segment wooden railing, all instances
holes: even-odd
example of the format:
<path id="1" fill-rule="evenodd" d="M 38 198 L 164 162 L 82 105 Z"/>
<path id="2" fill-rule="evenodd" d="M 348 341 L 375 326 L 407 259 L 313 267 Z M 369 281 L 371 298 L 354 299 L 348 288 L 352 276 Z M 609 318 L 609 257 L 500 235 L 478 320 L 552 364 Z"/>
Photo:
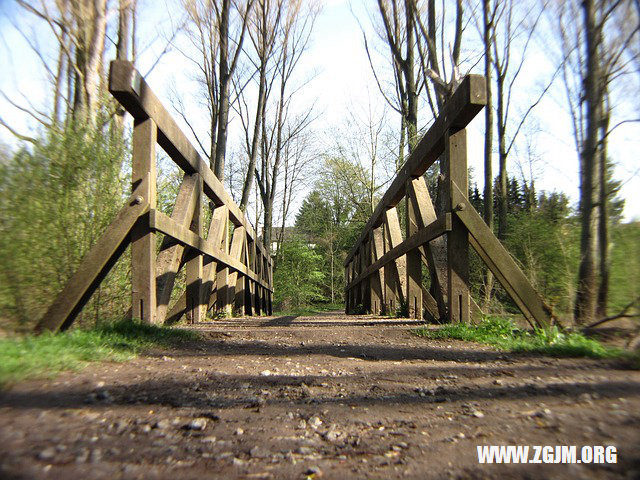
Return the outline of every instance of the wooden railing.
<path id="1" fill-rule="evenodd" d="M 272 313 L 272 259 L 241 211 L 144 80 L 129 61 L 113 61 L 110 68 L 109 91 L 134 118 L 132 174 L 132 195 L 107 229 L 82 261 L 78 270 L 63 289 L 37 326 L 37 331 L 65 329 L 69 327 L 88 299 L 129 244 L 131 244 L 132 287 L 132 317 L 151 323 L 174 323 L 185 314 L 190 322 L 201 321 L 210 307 L 226 314 L 260 315 Z M 156 209 L 156 143 L 185 173 L 170 217 Z M 169 305 L 177 274 L 183 266 L 186 270 L 186 288 L 174 305 Z M 210 224 L 205 235 L 203 193 L 213 207 Z M 158 232 L 165 235 L 158 252 L 156 238 Z"/>
<path id="2" fill-rule="evenodd" d="M 422 319 L 424 313 L 435 319 L 446 319 L 451 322 L 466 322 L 482 313 L 471 297 L 469 289 L 469 244 L 475 249 L 519 307 L 528 321 L 544 327 L 552 322 L 552 313 L 514 261 L 468 201 L 467 140 L 465 128 L 486 104 L 486 89 L 484 76 L 468 75 L 462 82 L 429 129 L 416 146 L 386 192 L 345 260 L 346 302 L 347 313 L 363 310 L 376 314 L 395 314 L 399 308 L 411 318 Z M 440 215 L 437 216 L 423 174 L 440 158 Z M 404 240 L 396 206 L 406 197 L 406 234 Z M 430 290 L 424 289 L 422 274 L 424 264 L 427 268 L 431 282 Z"/>

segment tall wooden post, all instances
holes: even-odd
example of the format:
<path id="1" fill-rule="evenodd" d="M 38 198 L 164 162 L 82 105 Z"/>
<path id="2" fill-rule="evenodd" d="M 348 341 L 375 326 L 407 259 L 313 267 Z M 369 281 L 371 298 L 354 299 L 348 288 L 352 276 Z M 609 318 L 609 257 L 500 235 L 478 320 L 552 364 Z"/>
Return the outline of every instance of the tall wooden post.
<path id="1" fill-rule="evenodd" d="M 234 304 L 242 312 L 244 308 L 244 293 L 238 298 L 236 298 L 236 292 L 238 284 L 238 279 L 241 275 L 237 271 L 233 271 L 228 274 L 227 296 L 228 294 L 227 303 L 233 314 Z M 230 256 L 236 260 L 242 260 L 245 249 L 245 245 L 246 231 L 244 226 L 235 226 L 233 233 L 230 250 Z M 243 304 L 240 307 L 239 303 Z"/>
<path id="2" fill-rule="evenodd" d="M 424 245 L 420 250 L 424 255 L 423 262 L 428 268 L 431 281 L 431 286 L 430 290 L 437 304 L 437 312 L 428 307 L 429 312 L 435 318 L 445 318 L 447 314 L 447 254 L 445 238 L 439 237 Z M 415 215 L 415 220 L 419 229 L 425 228 L 437 219 L 434 207 L 424 177 L 418 177 L 409 182 L 407 190 L 408 201 L 411 202 Z M 427 305 L 431 304 L 431 300 L 427 297 L 427 292 L 423 291 L 423 302 Z"/>
<path id="3" fill-rule="evenodd" d="M 395 277 L 397 276 L 396 263 L 393 261 L 387 264 L 384 269 L 383 276 L 384 280 L 383 284 L 384 306 L 383 312 L 387 315 L 394 315 L 397 307 L 397 289 Z M 382 227 L 383 233 L 383 254 L 392 249 L 391 243 L 389 237 L 386 221 L 386 216 Z"/>
<path id="4" fill-rule="evenodd" d="M 468 323 L 470 318 L 469 265 L 469 233 L 457 215 L 453 215 L 452 222 L 452 229 L 447 236 L 448 284 L 448 310 L 451 322 L 461 322 Z M 464 202 L 452 205 L 452 182 L 464 193 L 465 199 L 468 195 L 468 172 L 467 168 L 466 131 L 464 129 L 454 133 L 447 132 L 445 136 L 445 153 L 444 157 L 446 173 L 446 190 L 445 201 L 447 205 L 446 211 L 455 211 L 471 207 Z"/>
<path id="5" fill-rule="evenodd" d="M 351 294 L 351 290 L 352 289 L 348 288 L 345 291 L 345 314 L 349 314 L 350 313 L 351 305 L 350 298 Z M 349 285 L 351 280 L 350 277 L 350 267 L 351 263 L 348 263 L 345 267 L 345 273 L 344 271 L 345 281 L 345 285 Z"/>
<path id="6" fill-rule="evenodd" d="M 389 262 L 385 268 L 384 272 L 385 284 L 385 295 L 387 306 L 387 314 L 393 315 L 401 305 L 406 297 L 406 285 L 405 281 L 406 269 L 406 256 L 402 256 L 393 261 Z M 396 208 L 394 207 L 386 210 L 384 223 L 385 229 L 385 253 L 401 244 L 403 240 L 398 216 Z"/>
<path id="7" fill-rule="evenodd" d="M 232 312 L 231 306 L 228 299 L 229 295 L 229 287 L 228 282 L 229 278 L 229 269 L 221 264 L 217 269 L 216 282 L 216 307 L 219 313 L 226 316 L 231 316 Z M 225 253 L 229 254 L 229 224 L 228 211 L 222 220 L 221 226 L 223 230 L 223 236 L 221 244 L 221 248 Z"/>
<path id="8" fill-rule="evenodd" d="M 259 301 L 260 295 L 258 283 L 251 280 L 247 279 L 247 287 L 249 290 L 248 309 L 258 314 L 260 313 Z M 258 257 L 259 251 L 256 245 L 256 239 L 250 242 L 250 248 L 249 252 L 251 269 L 261 278 L 261 273 L 262 269 L 260 264 L 262 256 Z"/>
<path id="9" fill-rule="evenodd" d="M 361 249 L 360 247 L 354 257 L 353 268 L 353 275 L 355 279 L 360 275 L 361 271 Z M 353 288 L 353 300 L 355 309 L 362 304 L 361 292 L 360 285 L 356 284 Z"/>
<path id="10" fill-rule="evenodd" d="M 415 248 L 407 253 L 406 258 L 406 274 L 408 318 L 422 319 L 422 304 L 423 300 L 422 296 L 422 256 L 419 248 Z M 420 213 L 415 202 L 416 198 L 410 198 L 413 191 L 411 185 L 407 185 L 407 200 L 406 204 L 407 208 L 407 212 L 406 237 L 408 238 L 417 233 L 422 223 L 419 219 Z M 409 179 L 407 183 L 420 182 L 421 177 L 414 179 Z"/>
<path id="11" fill-rule="evenodd" d="M 203 258 L 200 254 L 196 253 L 187 261 L 186 268 L 186 315 L 188 323 L 194 323 L 201 322 L 204 318 L 207 309 L 203 305 L 202 279 L 203 271 Z M 203 225 L 202 218 L 202 192 L 203 186 L 202 181 L 202 177 L 198 174 L 196 189 L 196 204 L 193 218 L 190 230 L 196 233 L 198 236 L 202 236 Z"/>
<path id="12" fill-rule="evenodd" d="M 156 259 L 156 286 L 157 304 L 156 319 L 158 323 L 163 323 L 167 316 L 170 301 L 176 278 L 184 260 L 185 247 L 169 236 L 165 236 L 161 245 L 159 253 Z M 177 196 L 171 217 L 177 223 L 186 227 L 190 227 L 197 205 L 198 183 L 199 173 L 185 174 Z M 186 305 L 186 301 L 179 301 L 177 305 Z"/>
<path id="13" fill-rule="evenodd" d="M 361 292 L 362 305 L 365 312 L 371 312 L 370 277 L 365 277 L 360 283 L 359 288 Z M 364 272 L 371 263 L 371 237 L 366 241 L 364 242 L 361 254 L 361 272 Z"/>
<path id="14" fill-rule="evenodd" d="M 228 207 L 224 206 L 218 206 L 213 212 L 209 229 L 207 240 L 214 243 L 215 246 L 226 252 L 225 239 L 228 235 L 227 223 L 228 215 Z M 216 285 L 220 285 L 217 281 L 218 271 L 217 267 L 218 263 L 214 260 L 203 267 L 203 292 L 204 298 L 207 304 L 207 310 L 215 307 L 217 310 L 217 290 Z"/>
<path id="15" fill-rule="evenodd" d="M 384 297 L 382 288 L 383 282 L 383 272 L 384 266 L 370 277 L 370 293 L 371 313 L 377 315 L 383 312 L 384 306 L 383 308 Z M 376 262 L 383 254 L 383 236 L 382 228 L 378 227 L 372 231 L 372 238 L 370 243 L 371 257 L 371 263 Z"/>
<path id="16" fill-rule="evenodd" d="M 144 215 L 138 221 L 132 230 L 131 236 L 132 244 L 131 254 L 132 276 L 132 317 L 151 324 L 156 323 L 156 236 L 149 228 L 149 220 L 148 215 Z M 136 122 L 134 127 L 133 140 L 132 181 L 132 187 L 134 191 L 139 184 L 147 184 L 145 191 L 139 192 L 141 197 L 134 200 L 140 203 L 144 203 L 148 201 L 150 209 L 156 209 L 156 155 L 157 127 L 152 119 Z"/>
<path id="17" fill-rule="evenodd" d="M 273 288 L 273 265 L 272 260 L 273 259 L 269 258 L 268 273 L 269 281 L 268 283 L 271 288 Z M 269 316 L 273 314 L 273 301 L 271 289 L 268 293 L 268 306 L 267 311 Z M 270 255 L 270 253 L 267 254 Z"/>

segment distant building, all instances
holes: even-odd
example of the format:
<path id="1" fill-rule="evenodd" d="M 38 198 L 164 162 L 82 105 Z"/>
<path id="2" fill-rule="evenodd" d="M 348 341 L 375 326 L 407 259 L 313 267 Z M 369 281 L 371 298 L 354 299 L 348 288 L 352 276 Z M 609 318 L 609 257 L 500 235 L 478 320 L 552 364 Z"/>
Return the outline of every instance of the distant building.
<path id="1" fill-rule="evenodd" d="M 306 234 L 302 232 L 294 226 L 288 226 L 284 228 L 284 232 L 281 227 L 273 227 L 272 233 L 271 252 L 274 256 L 278 249 L 279 242 L 281 238 L 281 232 L 283 232 L 282 240 L 285 241 L 290 239 L 295 236 L 302 238 L 306 241 L 308 246 L 312 248 L 316 248 L 316 244 L 311 242 L 311 238 Z"/>

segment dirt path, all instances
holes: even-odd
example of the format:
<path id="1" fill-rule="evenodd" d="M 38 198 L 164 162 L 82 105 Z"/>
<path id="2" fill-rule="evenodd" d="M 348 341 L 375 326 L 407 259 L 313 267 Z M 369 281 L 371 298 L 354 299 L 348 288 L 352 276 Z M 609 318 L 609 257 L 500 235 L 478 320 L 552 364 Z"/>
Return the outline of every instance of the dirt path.
<path id="1" fill-rule="evenodd" d="M 402 320 L 344 316 L 333 313 L 315 317 L 232 320 L 196 326 L 206 334 L 206 340 L 180 350 L 156 352 L 125 364 L 101 364 L 48 381 L 24 382 L 0 394 L 0 478 L 200 479 L 211 478 L 288 479 L 321 478 L 640 478 L 640 372 L 620 369 L 613 362 L 509 355 L 481 346 L 452 341 L 429 341 L 409 334 L 416 325 Z M 616 445 L 617 465 L 478 465 L 476 445 Z"/>

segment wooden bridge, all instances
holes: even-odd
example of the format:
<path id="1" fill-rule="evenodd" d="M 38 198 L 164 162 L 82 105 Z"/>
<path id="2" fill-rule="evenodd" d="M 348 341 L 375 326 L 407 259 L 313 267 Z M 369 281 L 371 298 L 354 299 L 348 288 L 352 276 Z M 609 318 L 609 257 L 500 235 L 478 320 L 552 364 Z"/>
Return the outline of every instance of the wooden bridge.
<path id="1" fill-rule="evenodd" d="M 424 310 L 433 319 L 445 319 L 451 322 L 466 322 L 482 313 L 469 294 L 469 244 L 473 247 L 491 270 L 531 324 L 546 326 L 552 322 L 552 312 L 505 249 L 468 200 L 467 136 L 465 128 L 486 103 L 486 88 L 484 76 L 469 75 L 463 81 L 430 128 L 418 143 L 384 195 L 345 261 L 346 295 L 346 312 L 354 312 L 358 306 L 371 313 L 394 314 L 398 308 L 404 309 L 409 317 L 422 319 Z M 434 208 L 423 174 L 439 159 L 440 165 L 439 185 L 441 201 L 438 210 Z M 397 206 L 404 198 L 406 207 L 406 240 L 402 236 Z M 427 268 L 432 283 L 429 291 L 423 287 L 422 269 L 423 263 Z"/>
<path id="2" fill-rule="evenodd" d="M 37 326 L 37 331 L 67 329 L 127 246 L 131 243 L 132 285 L 132 317 L 151 323 L 174 323 L 184 316 L 192 323 L 201 321 L 209 309 L 248 316 L 272 313 L 272 261 L 269 251 L 262 245 L 240 209 L 131 63 L 114 60 L 110 68 L 109 90 L 134 119 L 132 177 L 132 194 L 113 221 L 84 259 L 77 270 Z M 362 310 L 375 314 L 392 314 L 402 307 L 410 318 L 423 319 L 423 310 L 430 318 L 466 323 L 482 313 L 469 294 L 469 245 L 473 247 L 495 275 L 532 325 L 547 326 L 552 322 L 552 312 L 507 252 L 468 201 L 467 154 L 466 126 L 486 104 L 485 80 L 482 76 L 469 75 L 463 81 L 430 128 L 417 145 L 383 197 L 346 259 L 346 312 L 350 313 Z M 158 211 L 156 201 L 156 143 L 183 170 L 184 175 L 171 216 Z M 440 206 L 434 207 L 423 174 L 439 159 L 440 165 Z M 186 268 L 186 288 L 175 304 L 169 305 L 178 272 Z M 403 240 L 397 207 L 404 198 L 406 207 L 406 234 Z M 214 208 L 207 227 L 202 204 L 205 197 Z M 423 282 L 423 264 L 429 273 L 431 287 L 427 291 Z M 156 233 L 165 234 L 158 251 Z"/>
<path id="3" fill-rule="evenodd" d="M 240 209 L 144 80 L 129 62 L 113 61 L 110 69 L 109 90 L 134 119 L 132 174 L 132 194 L 109 226 L 83 260 L 77 270 L 36 327 L 38 331 L 47 330 L 55 331 L 68 328 L 127 246 L 131 244 L 132 293 L 132 317 L 151 323 L 174 323 L 185 315 L 191 323 L 201 321 L 210 307 L 228 314 L 259 315 L 272 313 L 272 259 Z M 182 170 L 184 174 L 171 217 L 157 210 L 156 194 L 156 143 Z M 169 305 L 178 271 L 186 268 L 186 289 L 174 305 Z M 205 237 L 203 195 L 214 207 Z M 165 235 L 157 254 L 156 233 Z"/>

